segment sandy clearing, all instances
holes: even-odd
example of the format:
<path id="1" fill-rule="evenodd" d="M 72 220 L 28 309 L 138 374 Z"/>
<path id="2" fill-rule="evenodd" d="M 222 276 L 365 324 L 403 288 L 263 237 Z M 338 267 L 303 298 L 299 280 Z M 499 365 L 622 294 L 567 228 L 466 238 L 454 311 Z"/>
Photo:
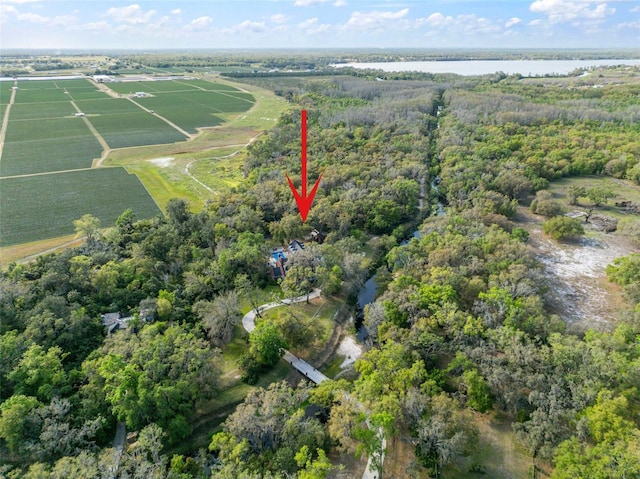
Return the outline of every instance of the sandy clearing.
<path id="1" fill-rule="evenodd" d="M 175 159 L 174 157 L 161 157 L 148 160 L 151 163 L 162 168 L 164 168 L 170 166 Z"/>
<path id="2" fill-rule="evenodd" d="M 363 351 L 361 347 L 352 336 L 346 336 L 341 342 L 338 346 L 336 353 L 338 356 L 342 356 L 345 358 L 339 367 L 343 369 L 355 362 L 357 358 L 361 356 Z"/>
<path id="3" fill-rule="evenodd" d="M 588 236 L 574 242 L 559 243 L 548 238 L 542 231 L 542 219 L 526 213 L 528 223 L 527 228 L 530 234 L 529 243 L 539 261 L 544 265 L 549 289 L 546 295 L 546 299 L 552 308 L 568 325 L 572 329 L 583 330 L 589 328 L 604 330 L 611 330 L 615 325 L 621 303 L 620 290 L 606 279 L 606 266 L 612 263 L 614 259 L 631 253 L 632 249 L 626 240 L 615 233 L 594 232 L 590 225 L 585 225 Z"/>

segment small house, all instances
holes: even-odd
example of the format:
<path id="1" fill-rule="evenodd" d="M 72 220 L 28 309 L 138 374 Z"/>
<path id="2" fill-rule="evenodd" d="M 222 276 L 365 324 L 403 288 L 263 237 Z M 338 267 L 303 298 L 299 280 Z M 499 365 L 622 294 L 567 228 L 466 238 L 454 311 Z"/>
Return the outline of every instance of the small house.
<path id="1" fill-rule="evenodd" d="M 310 237 L 311 241 L 313 241 L 319 244 L 323 243 L 327 235 L 323 233 L 316 229 L 315 229 L 311 232 Z"/>
<path id="2" fill-rule="evenodd" d="M 101 314 L 102 320 L 102 324 L 106 327 L 107 331 L 107 335 L 110 336 L 114 331 L 120 330 L 127 329 L 129 320 L 130 322 L 134 317 L 131 317 L 122 318 L 119 312 L 112 312 L 112 313 Z"/>
<path id="3" fill-rule="evenodd" d="M 286 276 L 287 266 L 287 262 L 289 258 L 304 249 L 304 243 L 297 240 L 293 240 L 288 244 L 287 248 L 274 248 L 271 252 L 269 259 L 269 272 L 272 279 L 276 280 L 284 278 Z"/>

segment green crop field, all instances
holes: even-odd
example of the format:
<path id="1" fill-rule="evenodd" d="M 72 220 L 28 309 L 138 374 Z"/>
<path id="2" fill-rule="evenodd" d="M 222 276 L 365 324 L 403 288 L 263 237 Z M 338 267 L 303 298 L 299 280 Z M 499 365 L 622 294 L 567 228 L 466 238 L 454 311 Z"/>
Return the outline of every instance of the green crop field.
<path id="1" fill-rule="evenodd" d="M 84 112 L 88 115 L 127 114 L 141 111 L 139 107 L 126 99 L 114 99 L 109 97 L 105 97 L 100 99 L 86 100 L 79 100 L 75 102 L 80 108 Z"/>
<path id="2" fill-rule="evenodd" d="M 0 176 L 9 176 L 57 171 L 90 167 L 94 158 L 100 157 L 102 148 L 85 123 L 81 118 L 72 117 L 40 120 L 9 120 L 0 168 Z"/>
<path id="3" fill-rule="evenodd" d="M 24 81 L 19 81 L 18 85 L 21 90 L 53 90 L 58 89 L 56 82 L 52 80 L 22 80 Z"/>
<path id="4" fill-rule="evenodd" d="M 210 91 L 214 91 L 237 92 L 241 91 L 238 89 L 225 84 L 220 83 L 216 83 L 204 80 L 195 79 L 191 80 L 181 80 L 179 84 L 188 84 L 197 87 L 198 89 L 202 89 Z"/>
<path id="5" fill-rule="evenodd" d="M 159 81 L 109 82 L 107 85 L 110 89 L 121 94 L 132 94 L 139 92 L 153 93 L 162 91 L 167 92 L 175 91 L 196 90 L 194 86 L 176 82 L 171 80 L 161 80 Z"/>
<path id="6" fill-rule="evenodd" d="M 100 99 L 109 98 L 107 94 L 99 90 L 90 88 L 81 88 L 76 89 L 68 89 L 71 99 L 76 100 L 83 100 Z"/>
<path id="7" fill-rule="evenodd" d="M 196 90 L 192 91 L 165 93 L 157 93 L 156 96 L 136 99 L 141 105 L 154 111 L 190 132 L 195 133 L 198 127 L 215 126 L 223 122 L 216 114 L 227 113 L 238 113 L 246 111 L 253 106 L 254 102 L 251 95 L 242 93 L 224 94 L 212 91 Z"/>
<path id="8" fill-rule="evenodd" d="M 0 247 L 70 234 L 74 232 L 73 221 L 84 214 L 88 213 L 100 218 L 103 226 L 113 225 L 118 216 L 127 208 L 132 208 L 138 218 L 149 218 L 161 213 L 137 177 L 126 172 L 124 168 L 104 168 L 99 169 L 17 178 L 0 179 Z"/>
<path id="9" fill-rule="evenodd" d="M 4 81 L 0 82 L 0 104 L 8 104 L 10 100 L 12 92 L 13 82 L 7 81 Z"/>
<path id="10" fill-rule="evenodd" d="M 222 119 L 215 115 L 219 110 L 207 105 L 190 100 L 189 95 L 197 92 L 187 92 L 162 94 L 152 97 L 136 99 L 140 104 L 156 112 L 191 133 L 195 133 L 198 127 L 211 126 L 215 126 L 222 123 Z"/>
<path id="11" fill-rule="evenodd" d="M 107 85 L 118 93 L 145 91 L 152 96 L 132 99 L 113 98 L 87 79 L 72 80 L 44 80 L 20 81 L 9 116 L 0 165 L 0 246 L 4 247 L 54 238 L 73 233 L 72 221 L 87 213 L 98 216 L 105 226 L 111 225 L 128 206 L 135 210 L 139 218 L 147 218 L 161 212 L 138 177 L 129 174 L 122 168 L 91 168 L 94 159 L 101 157 L 103 150 L 102 137 L 110 149 L 156 145 L 160 148 L 181 148 L 170 144 L 187 140 L 185 132 L 196 133 L 198 128 L 218 126 L 255 106 L 255 96 L 225 84 L 200 80 L 172 80 L 114 83 Z M 14 82 L 0 82 L 0 120 L 12 96 Z M 248 141 L 258 130 L 243 131 L 242 138 L 233 143 Z M 193 164 L 194 169 L 200 176 L 200 164 Z M 76 117 L 78 109 L 87 116 Z"/>
<path id="12" fill-rule="evenodd" d="M 35 109 L 33 104 L 23 103 L 17 103 L 12 106 L 10 120 L 13 121 L 25 120 L 44 119 L 52 119 L 56 118 L 71 117 L 76 111 L 70 103 L 66 102 L 42 102 L 37 105 Z"/>
<path id="13" fill-rule="evenodd" d="M 147 112 L 128 100 L 107 98 L 102 100 L 87 100 L 77 101 L 76 104 L 88 115 L 89 119 L 96 129 L 100 133 L 111 148 L 118 148 L 147 145 L 171 143 L 186 140 L 185 136 L 162 120 Z"/>
<path id="14" fill-rule="evenodd" d="M 53 102 L 57 101 L 64 102 L 69 102 L 69 99 L 62 89 L 28 89 L 21 85 L 25 82 L 20 82 L 18 90 L 15 99 L 15 103 L 30 103 Z M 28 83 L 38 83 L 33 81 L 32 81 Z"/>

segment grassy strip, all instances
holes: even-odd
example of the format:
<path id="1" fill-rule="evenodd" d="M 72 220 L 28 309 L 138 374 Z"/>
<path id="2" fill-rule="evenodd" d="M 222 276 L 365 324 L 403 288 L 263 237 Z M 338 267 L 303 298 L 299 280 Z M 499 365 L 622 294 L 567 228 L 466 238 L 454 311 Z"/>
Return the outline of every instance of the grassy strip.
<path id="1" fill-rule="evenodd" d="M 75 247 L 82 243 L 85 239 L 78 239 L 74 233 L 73 235 L 64 236 L 14 245 L 0 248 L 0 266 L 7 266 L 9 263 L 20 260 L 49 251 L 55 251 L 69 247 Z"/>

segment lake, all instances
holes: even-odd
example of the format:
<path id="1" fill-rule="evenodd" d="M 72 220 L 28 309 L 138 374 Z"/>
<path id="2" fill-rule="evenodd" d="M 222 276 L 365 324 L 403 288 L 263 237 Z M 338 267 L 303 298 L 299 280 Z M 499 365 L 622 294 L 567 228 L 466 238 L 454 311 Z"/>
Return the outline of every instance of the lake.
<path id="1" fill-rule="evenodd" d="M 352 67 L 360 69 L 375 69 L 387 72 L 397 72 L 414 71 L 434 73 L 453 73 L 466 76 L 490 74 L 500 71 L 509 74 L 520 74 L 524 76 L 533 76 L 558 74 L 562 75 L 567 74 L 579 68 L 590 68 L 602 66 L 625 65 L 640 65 L 640 59 L 602 59 L 600 60 L 512 60 L 496 61 L 492 60 L 436 61 L 386 62 L 361 63 L 357 62 L 335 64 L 331 65 L 337 67 Z"/>

